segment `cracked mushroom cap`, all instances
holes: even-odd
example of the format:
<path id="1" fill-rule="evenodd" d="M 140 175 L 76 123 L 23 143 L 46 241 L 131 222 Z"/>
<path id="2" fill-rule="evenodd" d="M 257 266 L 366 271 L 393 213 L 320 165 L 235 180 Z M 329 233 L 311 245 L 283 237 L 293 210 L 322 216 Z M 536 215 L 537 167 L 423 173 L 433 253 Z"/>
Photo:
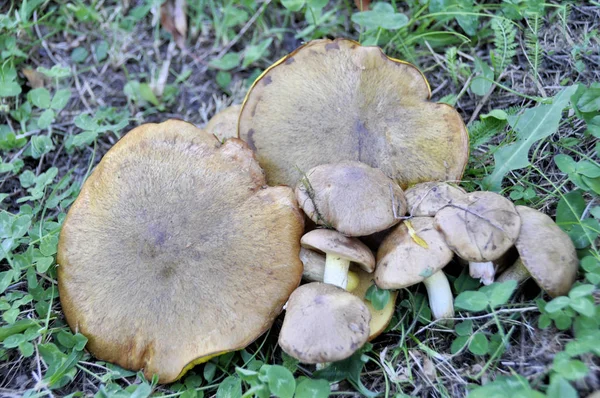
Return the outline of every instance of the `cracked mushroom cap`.
<path id="1" fill-rule="evenodd" d="M 446 182 L 426 182 L 424 183 L 416 184 L 405 191 L 405 195 L 407 203 L 408 213 L 415 217 L 419 217 L 423 216 L 434 217 L 438 211 L 447 205 L 452 203 L 457 199 L 463 197 L 466 193 L 463 189 L 452 185 Z"/>
<path id="2" fill-rule="evenodd" d="M 575 281 L 579 263 L 576 251 L 571 239 L 550 217 L 534 209 L 524 206 L 516 206 L 522 221 L 521 231 L 516 241 L 516 247 L 519 253 L 521 261 L 539 286 L 551 296 L 555 297 L 567 294 Z"/>
<path id="3" fill-rule="evenodd" d="M 239 115 L 242 106 L 238 104 L 236 105 L 232 105 L 222 110 L 213 116 L 208 122 L 204 128 L 204 130 L 215 135 L 218 140 L 222 142 L 230 138 L 237 138 L 237 127 Z"/>
<path id="4" fill-rule="evenodd" d="M 365 303 L 371 314 L 371 319 L 369 325 L 370 332 L 368 340 L 370 341 L 378 336 L 383 332 L 390 322 L 395 310 L 395 304 L 397 296 L 397 291 L 390 292 L 390 299 L 385 307 L 380 310 L 376 310 L 371 303 L 371 302 L 365 299 L 367 290 L 373 285 L 373 275 L 363 270 L 355 264 L 350 264 L 350 272 L 356 274 L 358 282 L 355 288 L 349 292 L 358 297 Z M 322 282 L 323 280 L 326 260 L 325 256 L 311 250 L 301 248 L 300 253 L 300 258 L 304 265 L 303 278 L 312 281 Z"/>
<path id="5" fill-rule="evenodd" d="M 367 307 L 358 297 L 336 286 L 317 282 L 313 282 L 299 287 L 292 294 L 289 299 L 284 320 L 279 337 L 279 344 L 286 353 L 304 363 L 312 364 L 338 361 L 347 358 L 364 345 L 369 336 L 369 323 L 371 316 Z"/>
<path id="6" fill-rule="evenodd" d="M 342 39 L 330 40 L 324 39 L 309 42 L 272 65 L 255 81 L 244 102 L 238 127 L 239 137 L 247 142 L 257 153 L 258 160 L 265 169 L 268 183 L 295 186 L 301 177 L 299 170 L 304 171 L 323 163 L 336 163 L 348 160 L 359 161 L 382 170 L 384 174 L 398 182 L 402 188 L 424 181 L 460 179 L 468 159 L 468 132 L 459 114 L 449 105 L 429 102 L 430 89 L 422 73 L 411 64 L 387 57 L 378 47 L 362 46 L 352 40 Z"/>
<path id="7" fill-rule="evenodd" d="M 109 150 L 85 183 L 79 196 L 70 209 L 61 231 L 57 257 L 60 298 L 68 324 L 88 338 L 87 348 L 96 357 L 133 370 L 143 369 L 148 378 L 157 373 L 162 384 L 174 381 L 192 366 L 220 354 L 245 347 L 268 329 L 301 279 L 302 265 L 298 257 L 300 236 L 303 230 L 303 217 L 291 189 L 286 187 L 265 187 L 264 175 L 251 150 L 241 140 L 233 139 L 221 144 L 213 135 L 182 121 L 171 120 L 160 124 L 145 124 L 131 131 Z"/>
<path id="8" fill-rule="evenodd" d="M 399 217 L 406 213 L 406 202 L 403 191 L 396 182 L 387 177 L 381 170 L 373 168 L 363 163 L 354 161 L 346 161 L 334 164 L 325 164 L 314 167 L 305 174 L 296 186 L 295 193 L 299 204 L 309 218 L 318 224 L 330 227 L 347 236 L 366 236 L 386 229 L 400 222 Z"/>
<path id="9" fill-rule="evenodd" d="M 415 217 L 409 221 L 414 231 L 412 236 L 406 221 L 399 225 L 385 238 L 377 253 L 377 264 L 374 276 L 375 283 L 381 288 L 388 289 L 398 289 L 410 286 L 421 282 L 443 268 L 452 260 L 453 254 L 440 233 L 433 227 L 433 217 Z"/>
<path id="10" fill-rule="evenodd" d="M 324 253 L 334 255 L 355 263 L 367 272 L 372 272 L 375 268 L 375 259 L 373 254 L 367 246 L 356 238 L 347 237 L 334 230 L 320 229 L 316 229 L 303 235 L 300 242 L 302 247 Z"/>
<path id="11" fill-rule="evenodd" d="M 511 201 L 493 192 L 482 191 L 470 193 L 456 200 L 442 209 L 436 214 L 434 225 L 443 235 L 449 247 L 460 257 L 468 261 L 479 262 L 493 261 L 499 258 L 513 246 L 518 237 L 521 226 L 521 219 L 515 207 Z"/>

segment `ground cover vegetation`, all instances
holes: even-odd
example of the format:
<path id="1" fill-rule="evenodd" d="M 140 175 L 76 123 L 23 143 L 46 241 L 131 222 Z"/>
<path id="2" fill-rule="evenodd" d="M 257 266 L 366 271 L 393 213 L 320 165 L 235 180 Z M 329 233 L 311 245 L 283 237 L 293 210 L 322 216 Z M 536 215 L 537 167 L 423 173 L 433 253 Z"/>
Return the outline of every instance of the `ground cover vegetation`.
<path id="1" fill-rule="evenodd" d="M 312 0 L 216 1 L 146 0 L 91 1 L 7 0 L 0 5 L 0 396 L 195 397 L 279 396 L 284 397 L 368 396 L 495 397 L 584 397 L 600 388 L 600 292 L 600 254 L 597 247 L 600 228 L 600 75 L 599 4 L 513 0 L 486 2 L 464 0 L 396 1 L 375 3 L 342 1 Z M 345 37 L 383 48 L 386 54 L 417 64 L 431 83 L 433 100 L 454 105 L 467 124 L 470 136 L 470 161 L 461 184 L 466 190 L 492 190 L 551 215 L 573 240 L 580 259 L 580 276 L 568 295 L 551 299 L 534 284 L 497 283 L 483 288 L 460 269 L 447 269 L 456 298 L 457 318 L 451 327 L 432 321 L 423 285 L 401 290 L 395 315 L 386 332 L 348 359 L 316 371 L 285 355 L 276 344 L 282 316 L 270 330 L 246 349 L 219 356 L 193 369 L 177 382 L 167 385 L 95 359 L 85 352 L 86 337 L 69 329 L 61 312 L 57 288 L 55 256 L 61 223 L 87 176 L 105 152 L 129 129 L 142 123 L 178 118 L 203 126 L 215 112 L 242 100 L 249 86 L 264 69 L 304 41 L 325 37 Z M 368 295 L 378 307 L 390 295 L 387 291 L 374 289 Z"/>

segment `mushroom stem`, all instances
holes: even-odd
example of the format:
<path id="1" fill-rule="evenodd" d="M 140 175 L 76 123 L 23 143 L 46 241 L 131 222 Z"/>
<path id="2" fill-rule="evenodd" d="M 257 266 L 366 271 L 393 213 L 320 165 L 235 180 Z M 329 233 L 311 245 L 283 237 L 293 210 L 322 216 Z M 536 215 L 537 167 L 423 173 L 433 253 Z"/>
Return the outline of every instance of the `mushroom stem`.
<path id="1" fill-rule="evenodd" d="M 453 318 L 454 314 L 453 298 L 449 283 L 443 271 L 440 270 L 424 280 L 423 282 L 427 290 L 428 294 L 430 308 L 434 319 Z"/>
<path id="2" fill-rule="evenodd" d="M 471 277 L 475 279 L 479 279 L 481 283 L 485 285 L 489 285 L 494 282 L 495 272 L 495 267 L 492 261 L 486 262 L 469 262 L 469 272 Z"/>
<path id="3" fill-rule="evenodd" d="M 503 282 L 511 280 L 514 280 L 520 283 L 524 281 L 530 277 L 530 273 L 523 264 L 520 258 L 515 261 L 515 263 L 504 271 L 496 280 L 498 282 Z"/>
<path id="4" fill-rule="evenodd" d="M 330 284 L 346 289 L 348 282 L 348 272 L 350 264 L 350 261 L 344 258 L 331 254 L 326 254 L 326 260 L 325 269 L 323 279 L 324 283 Z"/>

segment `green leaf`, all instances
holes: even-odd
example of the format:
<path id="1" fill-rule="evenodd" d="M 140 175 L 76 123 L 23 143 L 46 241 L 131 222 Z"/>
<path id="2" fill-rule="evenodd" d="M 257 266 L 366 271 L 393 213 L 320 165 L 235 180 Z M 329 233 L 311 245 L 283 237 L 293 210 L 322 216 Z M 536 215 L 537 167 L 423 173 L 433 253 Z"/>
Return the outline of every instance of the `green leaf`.
<path id="1" fill-rule="evenodd" d="M 486 336 L 482 333 L 475 333 L 471 339 L 468 347 L 470 352 L 476 355 L 484 355 L 488 353 L 489 342 Z"/>
<path id="2" fill-rule="evenodd" d="M 23 356 L 27 358 L 28 357 L 32 356 L 34 352 L 34 345 L 29 342 L 23 342 L 18 346 L 19 350 Z"/>
<path id="3" fill-rule="evenodd" d="M 28 98 L 30 102 L 38 108 L 45 109 L 49 108 L 51 103 L 50 98 L 50 94 L 48 90 L 42 87 L 31 90 L 28 94 Z"/>
<path id="4" fill-rule="evenodd" d="M 8 270 L 10 271 L 0 272 L 0 294 L 4 292 L 12 282 L 15 274 L 15 270 Z M 2 341 L 1 338 L 0 341 Z"/>
<path id="5" fill-rule="evenodd" d="M 203 372 L 203 376 L 205 380 L 209 383 L 211 383 L 214 378 L 216 371 L 217 368 L 215 363 L 211 362 L 207 362 L 204 366 Z"/>
<path id="6" fill-rule="evenodd" d="M 62 110 L 67 104 L 69 100 L 71 95 L 71 91 L 68 89 L 61 89 L 56 92 L 53 97 L 51 102 L 50 107 L 55 110 Z"/>
<path id="7" fill-rule="evenodd" d="M 506 304 L 512 295 L 515 290 L 517 286 L 517 282 L 513 280 L 507 281 L 502 283 L 496 282 L 488 286 L 482 287 L 479 291 L 484 293 L 488 297 L 490 305 L 493 308 Z"/>
<path id="8" fill-rule="evenodd" d="M 222 90 L 227 91 L 231 82 L 232 78 L 232 77 L 231 73 L 223 71 L 218 71 L 215 79 L 217 83 Z"/>
<path id="9" fill-rule="evenodd" d="M 561 154 L 554 156 L 554 160 L 558 168 L 563 172 L 568 174 L 576 172 L 577 168 L 577 165 L 573 158 L 567 155 Z"/>
<path id="10" fill-rule="evenodd" d="M 570 307 L 579 313 L 585 316 L 589 317 L 593 317 L 595 313 L 595 307 L 593 302 L 591 298 L 585 297 L 579 297 L 570 301 Z"/>
<path id="11" fill-rule="evenodd" d="M 326 398 L 330 396 L 331 391 L 329 383 L 325 380 L 321 379 L 311 379 L 303 376 L 298 379 L 295 394 L 295 398 Z"/>
<path id="12" fill-rule="evenodd" d="M 508 120 L 510 125 L 516 133 L 516 140 L 499 148 L 494 154 L 495 168 L 491 175 L 484 179 L 484 188 L 499 192 L 504 176 L 510 171 L 526 167 L 530 164 L 528 157 L 529 150 L 534 143 L 555 133 L 562 118 L 562 111 L 568 104 L 570 98 L 578 86 L 570 86 L 555 96 L 552 104 L 543 104 L 525 110 L 521 115 L 509 116 Z"/>
<path id="13" fill-rule="evenodd" d="M 38 66 L 37 71 L 51 78 L 55 78 L 58 79 L 68 77 L 71 75 L 71 70 L 67 67 L 62 67 L 58 65 L 54 65 L 51 69 L 48 69 L 44 67 L 39 67 Z"/>
<path id="14" fill-rule="evenodd" d="M 282 398 L 292 398 L 296 388 L 296 382 L 291 372 L 284 367 L 279 365 L 272 365 L 267 368 L 266 374 L 269 388 L 272 394 Z"/>
<path id="15" fill-rule="evenodd" d="M 304 5 L 305 4 L 305 0 L 281 0 L 281 4 L 287 9 L 290 11 L 295 12 L 300 11 Z"/>
<path id="16" fill-rule="evenodd" d="M 54 262 L 54 258 L 52 257 L 39 257 L 35 258 L 36 268 L 36 269 L 38 273 L 43 273 L 47 272 L 47 271 Z"/>
<path id="17" fill-rule="evenodd" d="M 456 308 L 462 309 L 473 312 L 483 311 L 489 305 L 488 297 L 483 292 L 475 291 L 467 291 L 458 295 L 455 300 L 454 304 Z"/>
<path id="18" fill-rule="evenodd" d="M 240 62 L 240 57 L 239 53 L 235 52 L 230 52 L 232 53 L 225 54 L 222 58 L 218 59 L 214 59 L 209 62 L 209 66 L 213 68 L 225 71 L 231 70 L 239 66 Z"/>
<path id="19" fill-rule="evenodd" d="M 486 95 L 491 88 L 493 83 L 494 77 L 494 73 L 490 66 L 485 62 L 480 59 L 481 58 L 475 57 L 475 72 L 477 75 L 472 81 L 470 86 L 473 93 L 477 95 L 482 96 Z M 497 112 L 499 110 L 494 110 Z"/>
<path id="20" fill-rule="evenodd" d="M 40 116 L 37 122 L 38 127 L 41 129 L 45 129 L 51 125 L 54 120 L 55 116 L 55 112 L 51 109 L 45 109 Z"/>
<path id="21" fill-rule="evenodd" d="M 108 42 L 104 40 L 100 40 L 96 45 L 94 49 L 94 53 L 97 61 L 101 62 L 106 58 L 108 54 L 109 46 Z"/>
<path id="22" fill-rule="evenodd" d="M 0 80 L 0 97 L 10 97 L 19 95 L 22 91 L 22 90 L 19 84 L 13 81 L 4 81 Z"/>
<path id="23" fill-rule="evenodd" d="M 562 377 L 558 375 L 551 375 L 551 382 L 546 393 L 548 398 L 579 398 L 577 391 L 571 386 L 569 382 Z"/>
<path id="24" fill-rule="evenodd" d="M 544 394 L 537 391 L 532 390 L 526 379 L 521 376 L 510 376 L 512 377 L 498 376 L 495 381 L 487 383 L 483 386 L 475 388 L 468 393 L 468 398 L 503 398 L 507 397 L 520 398 L 545 398 Z"/>
<path id="25" fill-rule="evenodd" d="M 242 68 L 247 68 L 251 64 L 255 62 L 261 58 L 266 54 L 267 50 L 274 40 L 271 38 L 269 38 L 264 40 L 260 44 L 256 45 L 251 45 L 247 47 L 244 53 L 244 59 L 242 64 Z"/>
<path id="26" fill-rule="evenodd" d="M 566 330 L 570 328 L 572 323 L 572 318 L 567 315 L 563 313 L 559 313 L 558 316 L 554 317 L 554 322 L 556 326 L 559 330 Z"/>
<path id="27" fill-rule="evenodd" d="M 98 123 L 96 119 L 87 114 L 79 114 L 74 120 L 74 124 L 79 128 L 83 130 L 89 130 L 94 131 L 98 129 L 99 127 Z"/>
<path id="28" fill-rule="evenodd" d="M 559 374 L 563 377 L 568 380 L 577 380 L 582 378 L 586 376 L 589 371 L 588 367 L 580 360 L 576 360 L 570 359 L 568 355 L 564 352 L 560 352 L 555 355 L 553 362 L 553 370 Z"/>
<path id="29" fill-rule="evenodd" d="M 577 107 L 579 111 L 584 113 L 591 112 L 596 112 L 600 110 L 600 83 L 594 83 L 588 88 L 587 88 L 577 102 Z"/>
<path id="30" fill-rule="evenodd" d="M 239 398 L 242 396 L 241 379 L 237 377 L 232 375 L 224 379 L 220 384 L 217 390 L 216 397 L 219 398 Z"/>
<path id="31" fill-rule="evenodd" d="M 591 295 L 594 291 L 595 290 L 595 286 L 590 284 L 582 284 L 571 289 L 571 290 L 568 295 L 572 299 L 576 299 L 582 297 Z M 596 260 L 593 257 L 589 256 L 592 260 Z M 583 259 L 582 261 L 582 267 L 583 265 Z"/>
<path id="32" fill-rule="evenodd" d="M 471 320 L 467 320 L 460 323 L 456 324 L 455 329 L 456 333 L 460 336 L 470 336 L 473 330 L 473 321 Z"/>
<path id="33" fill-rule="evenodd" d="M 505 111 L 498 109 L 493 109 L 493 110 L 486 114 L 481 116 L 482 119 L 491 118 L 489 117 L 494 118 L 498 120 L 507 120 L 508 116 L 508 115 Z"/>
<path id="34" fill-rule="evenodd" d="M 80 63 L 84 62 L 89 54 L 88 50 L 83 47 L 76 47 L 71 54 L 71 59 L 76 63 Z"/>
<path id="35" fill-rule="evenodd" d="M 385 289 L 380 289 L 374 284 L 368 288 L 365 294 L 365 299 L 371 302 L 375 310 L 379 311 L 383 309 L 388 303 L 391 297 L 390 291 Z"/>
<path id="36" fill-rule="evenodd" d="M 539 317 L 538 322 L 538 328 L 543 329 L 544 329 L 548 328 L 551 324 L 551 319 L 548 315 L 544 314 L 543 314 Z"/>
<path id="37" fill-rule="evenodd" d="M 561 310 L 568 306 L 570 302 L 569 298 L 565 296 L 560 296 L 555 298 L 546 304 L 545 308 L 545 312 L 546 311 L 550 313 L 553 313 Z"/>
<path id="38" fill-rule="evenodd" d="M 407 25 L 409 20 L 407 16 L 400 13 L 396 13 L 392 5 L 390 4 L 381 2 L 373 5 L 372 10 L 354 13 L 351 18 L 351 21 L 368 30 L 379 28 L 390 30 L 397 30 Z"/>
<path id="39" fill-rule="evenodd" d="M 461 350 L 466 346 L 469 340 L 469 336 L 459 336 L 452 342 L 451 347 L 451 353 L 454 354 L 458 353 Z"/>
<path id="40" fill-rule="evenodd" d="M 160 104 L 159 100 L 158 99 L 154 93 L 148 83 L 140 83 L 139 88 L 139 94 L 142 99 L 150 103 L 155 106 L 159 106 Z"/>

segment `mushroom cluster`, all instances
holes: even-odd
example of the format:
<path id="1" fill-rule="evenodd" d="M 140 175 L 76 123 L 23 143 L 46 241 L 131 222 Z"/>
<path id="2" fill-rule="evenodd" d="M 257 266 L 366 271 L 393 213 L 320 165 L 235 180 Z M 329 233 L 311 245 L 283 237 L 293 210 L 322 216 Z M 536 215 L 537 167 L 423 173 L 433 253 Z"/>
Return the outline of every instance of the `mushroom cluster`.
<path id="1" fill-rule="evenodd" d="M 447 182 L 460 180 L 468 158 L 468 134 L 461 118 L 452 106 L 430 102 L 431 90 L 421 71 L 408 63 L 387 57 L 379 48 L 361 46 L 352 40 L 313 40 L 275 63 L 256 80 L 241 106 L 234 105 L 214 117 L 203 130 L 181 121 L 142 125 L 125 135 L 104 157 L 84 185 L 62 226 L 57 257 L 60 298 L 69 327 L 86 334 L 91 354 L 134 371 L 142 369 L 148 378 L 157 373 L 161 383 L 176 380 L 195 364 L 248 345 L 272 325 L 285 306 L 286 312 L 278 340 L 283 351 L 305 363 L 320 364 L 342 360 L 384 331 L 393 316 L 398 289 L 424 282 L 434 318 L 449 321 L 454 315 L 452 290 L 442 269 L 457 257 L 469 263 L 470 274 L 488 285 L 515 251 L 520 259 L 502 273 L 498 280 L 533 278 L 552 296 L 566 293 L 576 277 L 577 259 L 571 240 L 547 216 L 489 192 L 467 192 Z M 393 290 L 385 307 L 376 309 L 366 296 L 374 288 Z M 545 240 L 544 251 L 535 241 Z M 298 287 L 302 277 L 308 282 Z"/>

